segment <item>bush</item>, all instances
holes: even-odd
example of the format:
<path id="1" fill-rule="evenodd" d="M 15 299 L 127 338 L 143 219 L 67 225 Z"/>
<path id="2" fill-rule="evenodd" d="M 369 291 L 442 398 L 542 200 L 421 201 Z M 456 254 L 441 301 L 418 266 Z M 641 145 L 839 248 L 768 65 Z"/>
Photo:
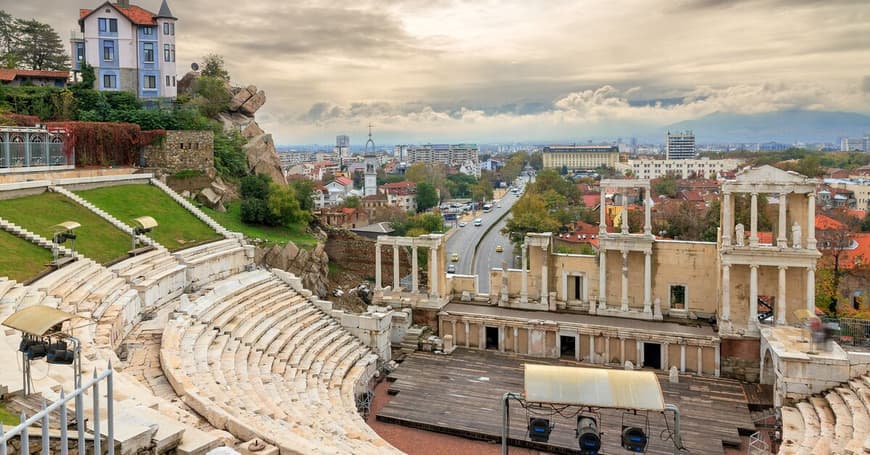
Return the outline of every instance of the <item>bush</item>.
<path id="1" fill-rule="evenodd" d="M 241 221 L 245 223 L 258 225 L 269 224 L 264 221 L 269 218 L 269 208 L 267 202 L 262 199 L 243 199 L 240 206 Z"/>
<path id="2" fill-rule="evenodd" d="M 240 191 L 242 199 L 259 199 L 263 200 L 267 199 L 269 195 L 271 179 L 268 175 L 261 174 L 244 177 L 241 181 Z"/>

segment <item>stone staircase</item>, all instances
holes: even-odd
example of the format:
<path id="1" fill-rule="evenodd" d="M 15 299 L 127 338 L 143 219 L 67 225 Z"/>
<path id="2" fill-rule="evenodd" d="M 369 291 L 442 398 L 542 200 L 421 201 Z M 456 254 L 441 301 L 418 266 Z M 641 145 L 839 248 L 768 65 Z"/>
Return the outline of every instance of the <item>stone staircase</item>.
<path id="1" fill-rule="evenodd" d="M 0 218 L 0 228 L 14 235 L 43 248 L 52 249 L 53 243 L 51 240 L 29 231 L 7 220 Z M 71 256 L 73 255 L 71 250 L 62 246 L 57 246 L 63 255 L 67 256 Z M 77 252 L 74 257 L 82 257 Z"/>
<path id="2" fill-rule="evenodd" d="M 227 238 L 240 238 L 244 236 L 242 234 L 233 232 L 228 230 L 219 224 L 201 210 L 173 190 L 167 185 L 158 179 L 152 178 L 150 181 L 151 184 L 158 187 L 170 196 L 174 200 L 195 216 L 221 235 Z"/>
<path id="3" fill-rule="evenodd" d="M 132 236 L 134 233 L 134 229 L 116 218 L 110 214 L 97 207 L 74 193 L 59 186 L 49 186 L 49 191 L 61 194 L 77 203 L 97 215 L 104 219 L 120 230 Z M 143 244 L 158 247 L 156 248 L 166 249 L 154 240 L 144 235 L 137 235 L 137 239 Z"/>
<path id="4" fill-rule="evenodd" d="M 339 453 L 372 454 L 399 453 L 371 429 L 356 411 L 356 394 L 364 390 L 376 371 L 377 357 L 335 320 L 270 272 L 259 270 L 239 274 L 211 285 L 194 301 L 182 301 L 164 330 L 160 353 L 163 371 L 182 400 L 202 415 L 218 429 L 225 429 L 242 440 L 258 438 L 277 446 L 282 453 Z"/>
<path id="5" fill-rule="evenodd" d="M 859 454 L 870 453 L 870 375 L 864 375 L 853 379 L 842 385 L 789 406 L 782 406 L 782 444 L 778 454 Z"/>
<path id="6" fill-rule="evenodd" d="M 84 372 L 103 369 L 108 364 L 118 362 L 114 352 L 125 335 L 140 318 L 142 307 L 138 292 L 124 280 L 111 271 L 89 259 L 83 258 L 41 278 L 28 286 L 0 277 L 0 322 L 18 310 L 34 305 L 44 305 L 76 314 L 95 323 L 90 324 L 77 322 L 74 329 L 67 327 L 82 343 L 82 366 Z M 145 387 L 124 373 L 116 370 L 115 381 L 116 438 L 121 443 L 122 453 L 133 453 L 153 446 L 161 453 L 173 451 L 183 454 L 203 454 L 222 443 L 220 439 L 181 423 L 187 412 L 166 400 L 155 396 Z M 69 368 L 48 365 L 43 362 L 34 362 L 34 389 L 43 393 L 48 400 L 58 400 L 60 389 L 71 390 L 75 387 Z M 17 331 L 4 328 L 0 333 L 0 362 L 14 367 L 0 369 L 0 383 L 9 387 L 11 392 L 20 391 L 21 374 L 17 351 L 21 336 Z M 86 417 L 91 428 L 93 420 L 91 409 L 93 399 L 89 397 L 84 399 Z M 104 434 L 108 426 L 103 421 L 100 428 Z"/>

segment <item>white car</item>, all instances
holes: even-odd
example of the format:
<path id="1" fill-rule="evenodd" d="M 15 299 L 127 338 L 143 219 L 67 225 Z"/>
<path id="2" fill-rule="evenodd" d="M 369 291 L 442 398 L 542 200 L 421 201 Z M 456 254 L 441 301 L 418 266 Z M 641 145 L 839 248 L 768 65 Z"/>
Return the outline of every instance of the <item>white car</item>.
<path id="1" fill-rule="evenodd" d="M 458 225 L 461 229 L 461 227 L 465 227 L 467 223 L 463 221 L 464 222 L 459 222 Z"/>
<path id="2" fill-rule="evenodd" d="M 473 225 L 476 227 L 478 227 L 482 225 L 482 219 L 480 218 L 478 218 L 474 220 Z"/>

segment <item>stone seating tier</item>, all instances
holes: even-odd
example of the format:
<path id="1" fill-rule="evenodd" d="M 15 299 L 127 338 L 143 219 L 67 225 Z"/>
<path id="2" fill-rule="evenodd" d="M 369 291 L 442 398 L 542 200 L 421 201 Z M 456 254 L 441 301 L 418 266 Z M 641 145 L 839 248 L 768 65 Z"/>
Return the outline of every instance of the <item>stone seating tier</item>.
<path id="1" fill-rule="evenodd" d="M 870 376 L 866 375 L 851 380 L 822 394 L 813 396 L 794 405 L 782 407 L 783 441 L 779 454 L 796 454 L 815 455 L 824 453 L 841 454 L 859 454 L 870 453 Z"/>
<path id="2" fill-rule="evenodd" d="M 283 453 L 396 453 L 394 449 L 369 428 L 356 412 L 354 392 L 376 360 L 360 342 L 331 318 L 280 280 L 262 272 L 246 272 L 212 285 L 195 301 L 182 305 L 163 333 L 161 363 L 169 381 L 184 401 L 203 415 L 217 428 L 226 429 L 241 439 L 259 437 L 279 447 Z"/>

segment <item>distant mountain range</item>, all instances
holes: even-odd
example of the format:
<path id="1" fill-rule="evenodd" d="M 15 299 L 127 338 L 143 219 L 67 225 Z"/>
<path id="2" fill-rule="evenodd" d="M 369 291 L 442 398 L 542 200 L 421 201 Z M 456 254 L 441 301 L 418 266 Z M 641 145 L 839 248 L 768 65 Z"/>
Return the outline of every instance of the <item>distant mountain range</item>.
<path id="1" fill-rule="evenodd" d="M 680 122 L 664 127 L 671 131 L 690 130 L 694 131 L 697 143 L 708 143 L 761 142 L 775 141 L 784 143 L 803 142 L 811 143 L 822 142 L 837 143 L 840 137 L 859 137 L 870 133 L 870 116 L 857 113 L 801 110 L 786 111 L 756 114 L 713 113 L 697 119 Z M 664 131 L 656 142 L 664 142 Z"/>

